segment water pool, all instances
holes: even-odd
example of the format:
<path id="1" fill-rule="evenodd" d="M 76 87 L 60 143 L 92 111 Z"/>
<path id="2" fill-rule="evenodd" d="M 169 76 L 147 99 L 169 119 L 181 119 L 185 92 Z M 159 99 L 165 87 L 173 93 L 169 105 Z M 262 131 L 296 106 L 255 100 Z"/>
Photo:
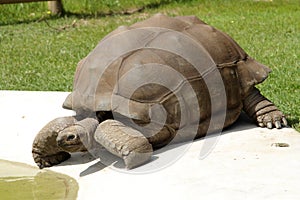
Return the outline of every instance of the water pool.
<path id="1" fill-rule="evenodd" d="M 17 199 L 15 200 L 24 199 L 36 200 L 57 199 L 67 199 L 69 200 L 76 199 L 79 187 L 75 179 L 63 174 L 58 173 L 48 170 L 40 170 L 37 168 L 26 164 L 4 160 L 0 160 L 0 199 L 11 199 L 9 200 Z"/>

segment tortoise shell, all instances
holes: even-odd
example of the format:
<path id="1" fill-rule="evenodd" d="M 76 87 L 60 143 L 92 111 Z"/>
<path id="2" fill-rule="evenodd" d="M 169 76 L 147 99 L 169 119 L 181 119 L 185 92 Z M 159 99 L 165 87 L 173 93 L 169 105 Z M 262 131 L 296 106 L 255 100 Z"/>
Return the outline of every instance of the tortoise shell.
<path id="1" fill-rule="evenodd" d="M 259 63 L 249 56 L 245 52 L 231 37 L 209 25 L 194 16 L 169 17 L 162 14 L 157 14 L 144 21 L 136 23 L 130 26 L 122 26 L 103 38 L 93 51 L 79 63 L 75 75 L 73 91 L 64 102 L 63 107 L 74 110 L 105 111 L 110 111 L 145 124 L 151 121 L 176 131 L 184 128 L 191 124 L 196 124 L 199 135 L 226 127 L 234 122 L 238 117 L 243 107 L 243 99 L 247 96 L 254 86 L 266 79 L 270 69 Z M 214 121 L 213 125 L 209 121 Z"/>

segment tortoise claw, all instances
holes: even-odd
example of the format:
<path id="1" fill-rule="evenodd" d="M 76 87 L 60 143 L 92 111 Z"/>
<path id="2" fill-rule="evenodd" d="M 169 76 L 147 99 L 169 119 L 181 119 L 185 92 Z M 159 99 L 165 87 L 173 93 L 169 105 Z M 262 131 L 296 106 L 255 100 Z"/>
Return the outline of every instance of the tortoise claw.
<path id="1" fill-rule="evenodd" d="M 260 123 L 257 124 L 261 127 L 264 127 L 264 124 L 260 122 Z"/>
<path id="2" fill-rule="evenodd" d="M 272 117 L 270 115 L 266 114 L 267 115 L 264 115 L 262 120 L 265 127 L 269 128 L 267 129 L 272 129 L 273 125 L 272 124 Z"/>
<path id="3" fill-rule="evenodd" d="M 274 110 L 276 111 L 273 111 L 266 113 L 262 115 L 257 116 L 256 121 L 257 119 L 257 124 L 261 127 L 266 127 L 269 129 L 275 128 L 279 129 L 283 127 L 288 125 L 287 121 L 282 112 L 278 110 Z"/>
<path id="4" fill-rule="evenodd" d="M 280 121 L 275 121 L 275 123 L 274 123 L 276 128 L 279 129 L 281 128 L 281 124 Z"/>
<path id="5" fill-rule="evenodd" d="M 288 123 L 285 117 L 282 117 L 282 121 L 284 126 L 288 126 Z"/>
<path id="6" fill-rule="evenodd" d="M 272 129 L 273 125 L 272 126 L 272 122 L 267 122 L 267 127 L 268 129 Z"/>

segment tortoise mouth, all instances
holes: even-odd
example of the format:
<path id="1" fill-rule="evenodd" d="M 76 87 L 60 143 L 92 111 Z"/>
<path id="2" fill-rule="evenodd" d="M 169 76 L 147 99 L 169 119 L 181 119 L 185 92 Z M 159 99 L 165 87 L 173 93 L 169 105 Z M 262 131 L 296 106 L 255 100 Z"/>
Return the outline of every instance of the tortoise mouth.
<path id="1" fill-rule="evenodd" d="M 63 149 L 63 150 L 71 153 L 74 152 L 83 152 L 87 151 L 86 147 L 81 143 L 75 144 L 60 144 L 62 143 L 58 144 L 59 147 Z"/>

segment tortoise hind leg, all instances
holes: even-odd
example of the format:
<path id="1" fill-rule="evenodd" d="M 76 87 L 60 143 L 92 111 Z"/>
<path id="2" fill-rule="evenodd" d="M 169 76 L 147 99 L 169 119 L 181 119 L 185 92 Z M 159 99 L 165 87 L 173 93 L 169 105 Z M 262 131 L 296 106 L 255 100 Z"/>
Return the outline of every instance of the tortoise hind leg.
<path id="1" fill-rule="evenodd" d="M 272 102 L 262 95 L 260 93 L 258 89 L 254 88 L 253 89 L 243 102 L 244 110 L 250 118 L 251 118 L 258 123 L 257 124 L 261 127 L 266 127 L 271 129 L 274 125 L 277 128 L 281 128 L 282 125 L 287 126 L 287 121 L 284 115 Z"/>
<path id="2" fill-rule="evenodd" d="M 116 120 L 106 120 L 98 126 L 94 136 L 95 140 L 111 153 L 123 159 L 125 163 L 127 169 L 131 169 L 143 164 L 147 162 L 151 158 L 153 151 L 152 146 L 144 135 L 138 131 Z"/>

